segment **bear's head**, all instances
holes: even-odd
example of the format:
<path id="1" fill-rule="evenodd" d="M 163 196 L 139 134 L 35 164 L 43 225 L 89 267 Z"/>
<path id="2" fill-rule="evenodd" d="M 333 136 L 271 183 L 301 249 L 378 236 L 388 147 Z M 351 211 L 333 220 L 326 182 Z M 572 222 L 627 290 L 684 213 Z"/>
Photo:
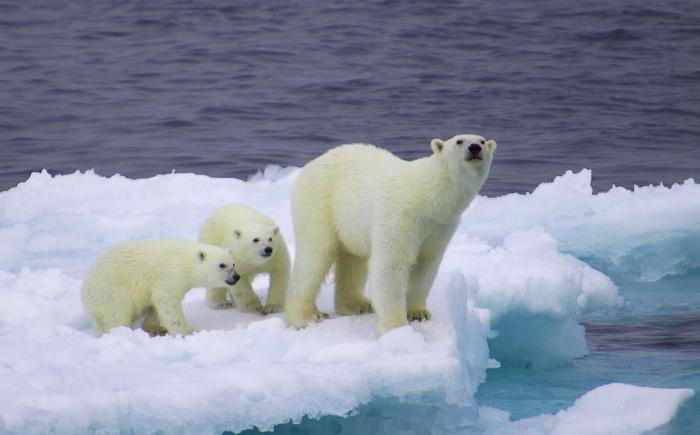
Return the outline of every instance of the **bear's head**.
<path id="1" fill-rule="evenodd" d="M 235 228 L 231 243 L 231 249 L 235 253 L 237 261 L 256 266 L 261 266 L 268 262 L 274 255 L 278 248 L 280 235 L 278 226 L 271 226 L 257 222 L 250 222 L 236 229 Z"/>
<path id="2" fill-rule="evenodd" d="M 482 136 L 471 134 L 461 134 L 444 141 L 440 139 L 433 139 L 430 144 L 434 154 L 448 167 L 451 172 L 467 178 L 469 183 L 475 183 L 480 187 L 483 183 L 488 175 L 493 156 L 495 152 L 497 145 L 494 140 L 487 140 Z"/>
<path id="3" fill-rule="evenodd" d="M 236 271 L 230 248 L 221 248 L 214 246 L 202 246 L 198 251 L 195 259 L 196 265 L 194 269 L 198 286 L 215 288 L 235 285 L 241 276 Z"/>

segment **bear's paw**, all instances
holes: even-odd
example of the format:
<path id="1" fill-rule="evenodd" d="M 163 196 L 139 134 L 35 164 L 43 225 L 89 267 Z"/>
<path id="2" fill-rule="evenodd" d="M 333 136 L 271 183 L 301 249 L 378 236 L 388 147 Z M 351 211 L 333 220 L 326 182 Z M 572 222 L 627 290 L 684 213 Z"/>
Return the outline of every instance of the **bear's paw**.
<path id="1" fill-rule="evenodd" d="M 419 321 L 430 320 L 431 316 L 430 311 L 425 308 L 409 308 L 407 311 L 407 318 L 409 322 L 415 321 Z"/>

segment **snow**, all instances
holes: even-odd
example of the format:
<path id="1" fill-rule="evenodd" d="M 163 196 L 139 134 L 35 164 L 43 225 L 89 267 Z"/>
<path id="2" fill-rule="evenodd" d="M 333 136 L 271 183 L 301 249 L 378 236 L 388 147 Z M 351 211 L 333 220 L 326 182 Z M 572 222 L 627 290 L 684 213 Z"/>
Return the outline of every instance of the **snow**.
<path id="1" fill-rule="evenodd" d="M 455 412 L 468 422 L 454 426 L 465 427 L 492 420 L 534 429 L 572 427 L 588 412 L 599 414 L 600 434 L 617 428 L 656 427 L 671 416 L 689 392 L 615 386 L 621 402 L 640 412 L 659 396 L 667 405 L 645 420 L 621 408 L 603 406 L 597 389 L 580 399 L 572 408 L 552 416 L 509 422 L 501 411 L 480 409 L 473 395 L 486 377 L 486 370 L 503 364 L 555 366 L 587 353 L 584 331 L 579 322 L 581 314 L 614 308 L 622 303 L 616 284 L 603 272 L 578 259 L 589 255 L 605 267 L 625 267 L 644 279 L 654 279 L 696 264 L 695 251 L 679 251 L 666 262 L 651 265 L 635 260 L 638 249 L 662 249 L 657 254 L 673 252 L 671 241 L 689 243 L 697 238 L 700 189 L 692 180 L 672 187 L 655 186 L 593 194 L 590 189 L 590 172 L 569 173 L 537 188 L 532 194 L 477 199 L 465 216 L 445 256 L 428 304 L 435 319 L 377 335 L 374 315 L 335 317 L 300 331 L 286 328 L 283 314 L 269 317 L 206 308 L 202 288 L 191 291 L 183 304 L 187 318 L 200 332 L 188 337 L 148 337 L 143 331 L 120 328 L 97 339 L 80 303 L 79 290 L 84 274 L 99 253 L 115 242 L 130 239 L 195 238 L 200 224 L 216 207 L 233 202 L 244 202 L 275 218 L 291 246 L 294 242 L 288 197 L 299 170 L 270 167 L 247 182 L 188 174 L 169 174 L 136 181 L 119 176 L 104 178 L 90 172 L 59 176 L 36 172 L 26 182 L 0 195 L 0 433 L 59 433 L 116 432 L 213 433 L 257 427 L 268 430 L 276 424 L 327 415 L 345 416 L 377 403 L 442 404 L 443 413 Z M 320 295 L 319 307 L 332 313 L 332 294 L 327 284 Z M 254 286 L 262 295 L 267 283 L 261 279 Z M 660 243 L 649 246 L 649 236 Z"/>
<path id="2" fill-rule="evenodd" d="M 591 187 L 592 171 L 584 169 L 577 173 L 569 171 L 552 182 L 539 185 L 531 194 L 511 194 L 496 198 L 479 197 L 463 216 L 463 221 L 468 221 L 470 226 L 461 226 L 487 240 L 502 240 L 514 231 L 541 226 L 559 242 L 565 252 L 576 253 L 577 257 L 593 257 L 607 268 L 646 281 L 656 281 L 668 275 L 678 275 L 700 266 L 700 224 L 698 220 L 700 213 L 700 186 L 691 178 L 681 184 L 635 187 L 632 191 L 616 186 L 606 192 L 594 194 Z"/>

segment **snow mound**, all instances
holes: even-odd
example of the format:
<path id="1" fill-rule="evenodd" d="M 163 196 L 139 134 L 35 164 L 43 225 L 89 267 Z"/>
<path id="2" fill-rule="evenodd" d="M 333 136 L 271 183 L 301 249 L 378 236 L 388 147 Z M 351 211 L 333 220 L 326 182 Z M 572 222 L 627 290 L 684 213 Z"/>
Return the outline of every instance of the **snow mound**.
<path id="1" fill-rule="evenodd" d="M 577 173 L 569 171 L 552 182 L 539 185 L 532 193 L 507 195 L 496 198 L 479 197 L 463 216 L 463 221 L 470 225 L 462 227 L 488 240 L 502 240 L 514 231 L 541 226 L 558 240 L 565 252 L 575 253 L 577 257 L 591 257 L 605 270 L 622 274 L 632 280 L 655 281 L 665 276 L 682 274 L 700 265 L 700 186 L 692 179 L 667 187 L 663 185 L 636 187 L 632 190 L 614 186 L 610 191 L 594 194 L 591 185 L 591 170 L 584 169 Z"/>

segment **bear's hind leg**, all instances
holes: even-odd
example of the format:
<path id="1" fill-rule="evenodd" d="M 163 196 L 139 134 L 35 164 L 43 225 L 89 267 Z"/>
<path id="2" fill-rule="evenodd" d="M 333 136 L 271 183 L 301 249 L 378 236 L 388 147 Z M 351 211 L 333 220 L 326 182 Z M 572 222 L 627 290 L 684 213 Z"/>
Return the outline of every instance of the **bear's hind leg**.
<path id="1" fill-rule="evenodd" d="M 147 309 L 145 318 L 143 324 L 143 329 L 147 332 L 152 336 L 162 336 L 167 334 L 167 329 L 161 326 L 159 318 L 155 310 L 152 306 Z"/>
<path id="2" fill-rule="evenodd" d="M 95 316 L 95 322 L 97 326 L 98 331 L 100 335 L 110 332 L 113 329 L 118 327 L 123 326 L 131 327 L 131 324 L 138 319 L 133 319 L 129 314 L 118 312 L 110 312 L 104 314 L 100 316 Z"/>
<path id="3" fill-rule="evenodd" d="M 366 283 L 368 270 L 367 259 L 355 256 L 340 248 L 338 254 L 335 273 L 335 309 L 337 313 L 346 315 L 371 313 L 373 311 L 371 303 L 364 295 L 364 288 Z"/>
<path id="4" fill-rule="evenodd" d="M 163 286 L 153 290 L 152 295 L 153 306 L 160 321 L 160 325 L 166 329 L 169 334 L 176 335 L 186 335 L 191 334 L 195 331 L 189 325 L 186 319 L 181 305 L 184 293 L 177 290 L 169 290 L 167 283 L 163 283 Z"/>
<path id="5" fill-rule="evenodd" d="M 126 326 L 130 327 L 135 320 L 132 315 L 134 310 L 130 301 L 115 296 L 121 295 L 121 292 L 100 291 L 102 292 L 88 291 L 85 296 L 84 303 L 95 323 L 98 334 L 101 335 L 109 332 L 113 329 L 122 326 Z"/>
<path id="6" fill-rule="evenodd" d="M 313 246 L 308 243 L 305 247 L 303 239 L 299 239 L 291 280 L 291 288 L 288 300 L 285 307 L 289 322 L 293 327 L 301 328 L 314 321 L 320 321 L 329 317 L 327 313 L 321 312 L 316 305 L 316 300 L 321 287 L 335 259 L 334 251 L 330 237 L 324 244 Z"/>

